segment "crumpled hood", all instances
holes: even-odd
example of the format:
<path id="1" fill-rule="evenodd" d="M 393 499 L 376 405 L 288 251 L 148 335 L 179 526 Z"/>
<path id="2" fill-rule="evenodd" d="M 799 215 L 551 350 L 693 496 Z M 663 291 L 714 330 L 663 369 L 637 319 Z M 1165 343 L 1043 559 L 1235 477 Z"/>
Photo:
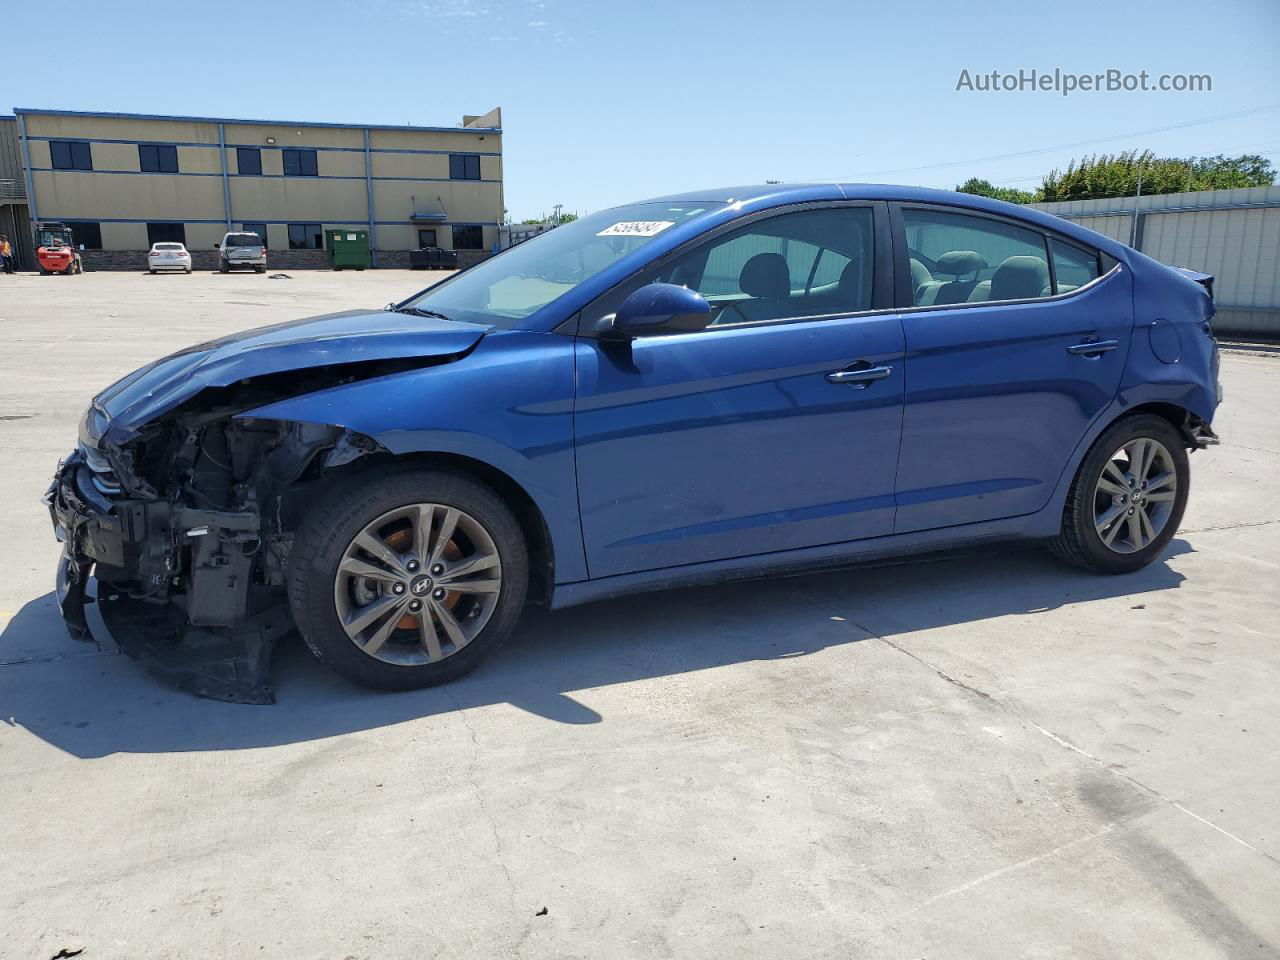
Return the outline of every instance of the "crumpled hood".
<path id="1" fill-rule="evenodd" d="M 97 395 L 82 427 L 82 439 L 93 443 L 105 436 L 111 443 L 122 443 L 145 424 L 208 388 L 226 387 L 246 379 L 295 370 L 400 358 L 438 358 L 468 352 L 491 327 L 387 311 L 348 311 L 257 328 L 187 348 L 136 370 Z"/>

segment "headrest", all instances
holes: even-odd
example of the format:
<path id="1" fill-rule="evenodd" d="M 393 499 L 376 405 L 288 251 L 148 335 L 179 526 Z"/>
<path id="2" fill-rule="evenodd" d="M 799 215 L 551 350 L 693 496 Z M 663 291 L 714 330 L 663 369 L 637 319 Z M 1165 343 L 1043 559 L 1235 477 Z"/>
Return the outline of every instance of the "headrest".
<path id="1" fill-rule="evenodd" d="M 1034 299 L 1041 296 L 1041 291 L 1049 285 L 1049 273 L 1046 261 L 1040 257 L 1030 256 L 1013 256 L 1004 260 L 995 271 L 991 279 L 991 300 L 1009 300 Z"/>
<path id="2" fill-rule="evenodd" d="M 739 286 L 743 292 L 754 298 L 771 299 L 784 299 L 790 296 L 790 273 L 785 259 L 778 253 L 761 253 L 750 258 L 744 265 L 740 273 Z"/>
<path id="3" fill-rule="evenodd" d="M 863 265 L 856 261 L 851 261 L 843 269 L 838 282 L 838 289 L 844 291 L 852 289 L 860 290 L 863 284 Z"/>
<path id="4" fill-rule="evenodd" d="M 982 270 L 988 266 L 987 260 L 976 251 L 951 251 L 943 254 L 937 259 L 934 272 L 952 276 L 958 276 Z"/>
<path id="5" fill-rule="evenodd" d="M 912 285 L 913 291 L 918 289 L 923 285 L 932 281 L 933 277 L 931 273 L 923 263 L 915 258 L 911 258 L 909 262 Z"/>

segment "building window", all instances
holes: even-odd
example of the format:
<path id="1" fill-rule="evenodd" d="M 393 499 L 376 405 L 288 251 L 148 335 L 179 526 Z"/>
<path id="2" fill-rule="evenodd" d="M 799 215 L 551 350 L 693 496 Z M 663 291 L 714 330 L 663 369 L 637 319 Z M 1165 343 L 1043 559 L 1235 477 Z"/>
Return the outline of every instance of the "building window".
<path id="1" fill-rule="evenodd" d="M 174 242 L 186 244 L 185 223 L 159 222 L 147 223 L 148 246 L 161 242 Z"/>
<path id="2" fill-rule="evenodd" d="M 262 171 L 261 162 L 261 150 L 257 148 L 249 148 L 239 147 L 237 151 L 237 169 L 239 175 L 261 175 Z"/>
<path id="3" fill-rule="evenodd" d="M 318 176 L 317 153 L 314 149 L 291 149 L 283 149 L 283 171 L 286 176 Z"/>
<path id="4" fill-rule="evenodd" d="M 438 246 L 437 233 L 436 229 L 418 229 L 418 239 L 419 249 L 433 248 Z"/>
<path id="5" fill-rule="evenodd" d="M 102 240 L 100 223 L 87 221 L 64 221 L 71 231 L 73 246 L 87 250 L 102 250 Z"/>
<path id="6" fill-rule="evenodd" d="M 93 170 L 90 144 L 86 142 L 51 141 L 49 145 L 53 169 L 80 170 Z"/>
<path id="7" fill-rule="evenodd" d="M 483 250 L 483 234 L 482 227 L 478 225 L 454 225 L 452 229 L 453 239 L 453 249 L 458 250 Z"/>
<path id="8" fill-rule="evenodd" d="M 138 144 L 140 168 L 142 172 L 163 173 L 179 173 L 176 146 L 170 145 L 146 144 Z"/>
<path id="9" fill-rule="evenodd" d="M 455 154 L 449 156 L 449 179 L 464 180 L 477 180 L 481 179 L 480 168 L 480 157 L 473 155 L 463 155 Z"/>
<path id="10" fill-rule="evenodd" d="M 323 249 L 323 235 L 320 223 L 293 223 L 288 225 L 289 245 L 290 249 Z"/>
<path id="11" fill-rule="evenodd" d="M 242 231 L 246 233 L 253 233 L 258 235 L 261 239 L 264 247 L 268 247 L 267 240 L 267 227 L 265 223 L 242 222 Z"/>

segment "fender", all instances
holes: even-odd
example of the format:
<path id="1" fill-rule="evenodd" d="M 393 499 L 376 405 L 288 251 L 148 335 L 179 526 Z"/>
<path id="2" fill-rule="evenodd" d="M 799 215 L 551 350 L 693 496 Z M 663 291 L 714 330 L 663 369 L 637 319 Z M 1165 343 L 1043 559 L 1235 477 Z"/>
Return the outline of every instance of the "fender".
<path id="1" fill-rule="evenodd" d="M 587 573 L 578 512 L 573 443 L 574 339 L 557 334 L 511 330 L 487 334 L 467 356 L 455 362 L 342 385 L 282 400 L 242 413 L 239 417 L 284 420 L 340 427 L 366 435 L 395 455 L 452 454 L 475 459 L 506 475 L 527 493 L 542 514 L 553 544 L 556 583 L 585 580 Z"/>

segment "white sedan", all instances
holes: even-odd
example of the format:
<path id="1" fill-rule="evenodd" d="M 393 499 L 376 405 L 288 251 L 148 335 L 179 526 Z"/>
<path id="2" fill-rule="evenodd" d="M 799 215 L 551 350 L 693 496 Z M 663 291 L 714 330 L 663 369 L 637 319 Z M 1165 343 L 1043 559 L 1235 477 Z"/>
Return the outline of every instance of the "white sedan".
<path id="1" fill-rule="evenodd" d="M 156 242 L 148 253 L 148 268 L 150 273 L 154 274 L 161 270 L 180 270 L 190 274 L 192 269 L 192 256 L 182 243 L 176 242 Z"/>

